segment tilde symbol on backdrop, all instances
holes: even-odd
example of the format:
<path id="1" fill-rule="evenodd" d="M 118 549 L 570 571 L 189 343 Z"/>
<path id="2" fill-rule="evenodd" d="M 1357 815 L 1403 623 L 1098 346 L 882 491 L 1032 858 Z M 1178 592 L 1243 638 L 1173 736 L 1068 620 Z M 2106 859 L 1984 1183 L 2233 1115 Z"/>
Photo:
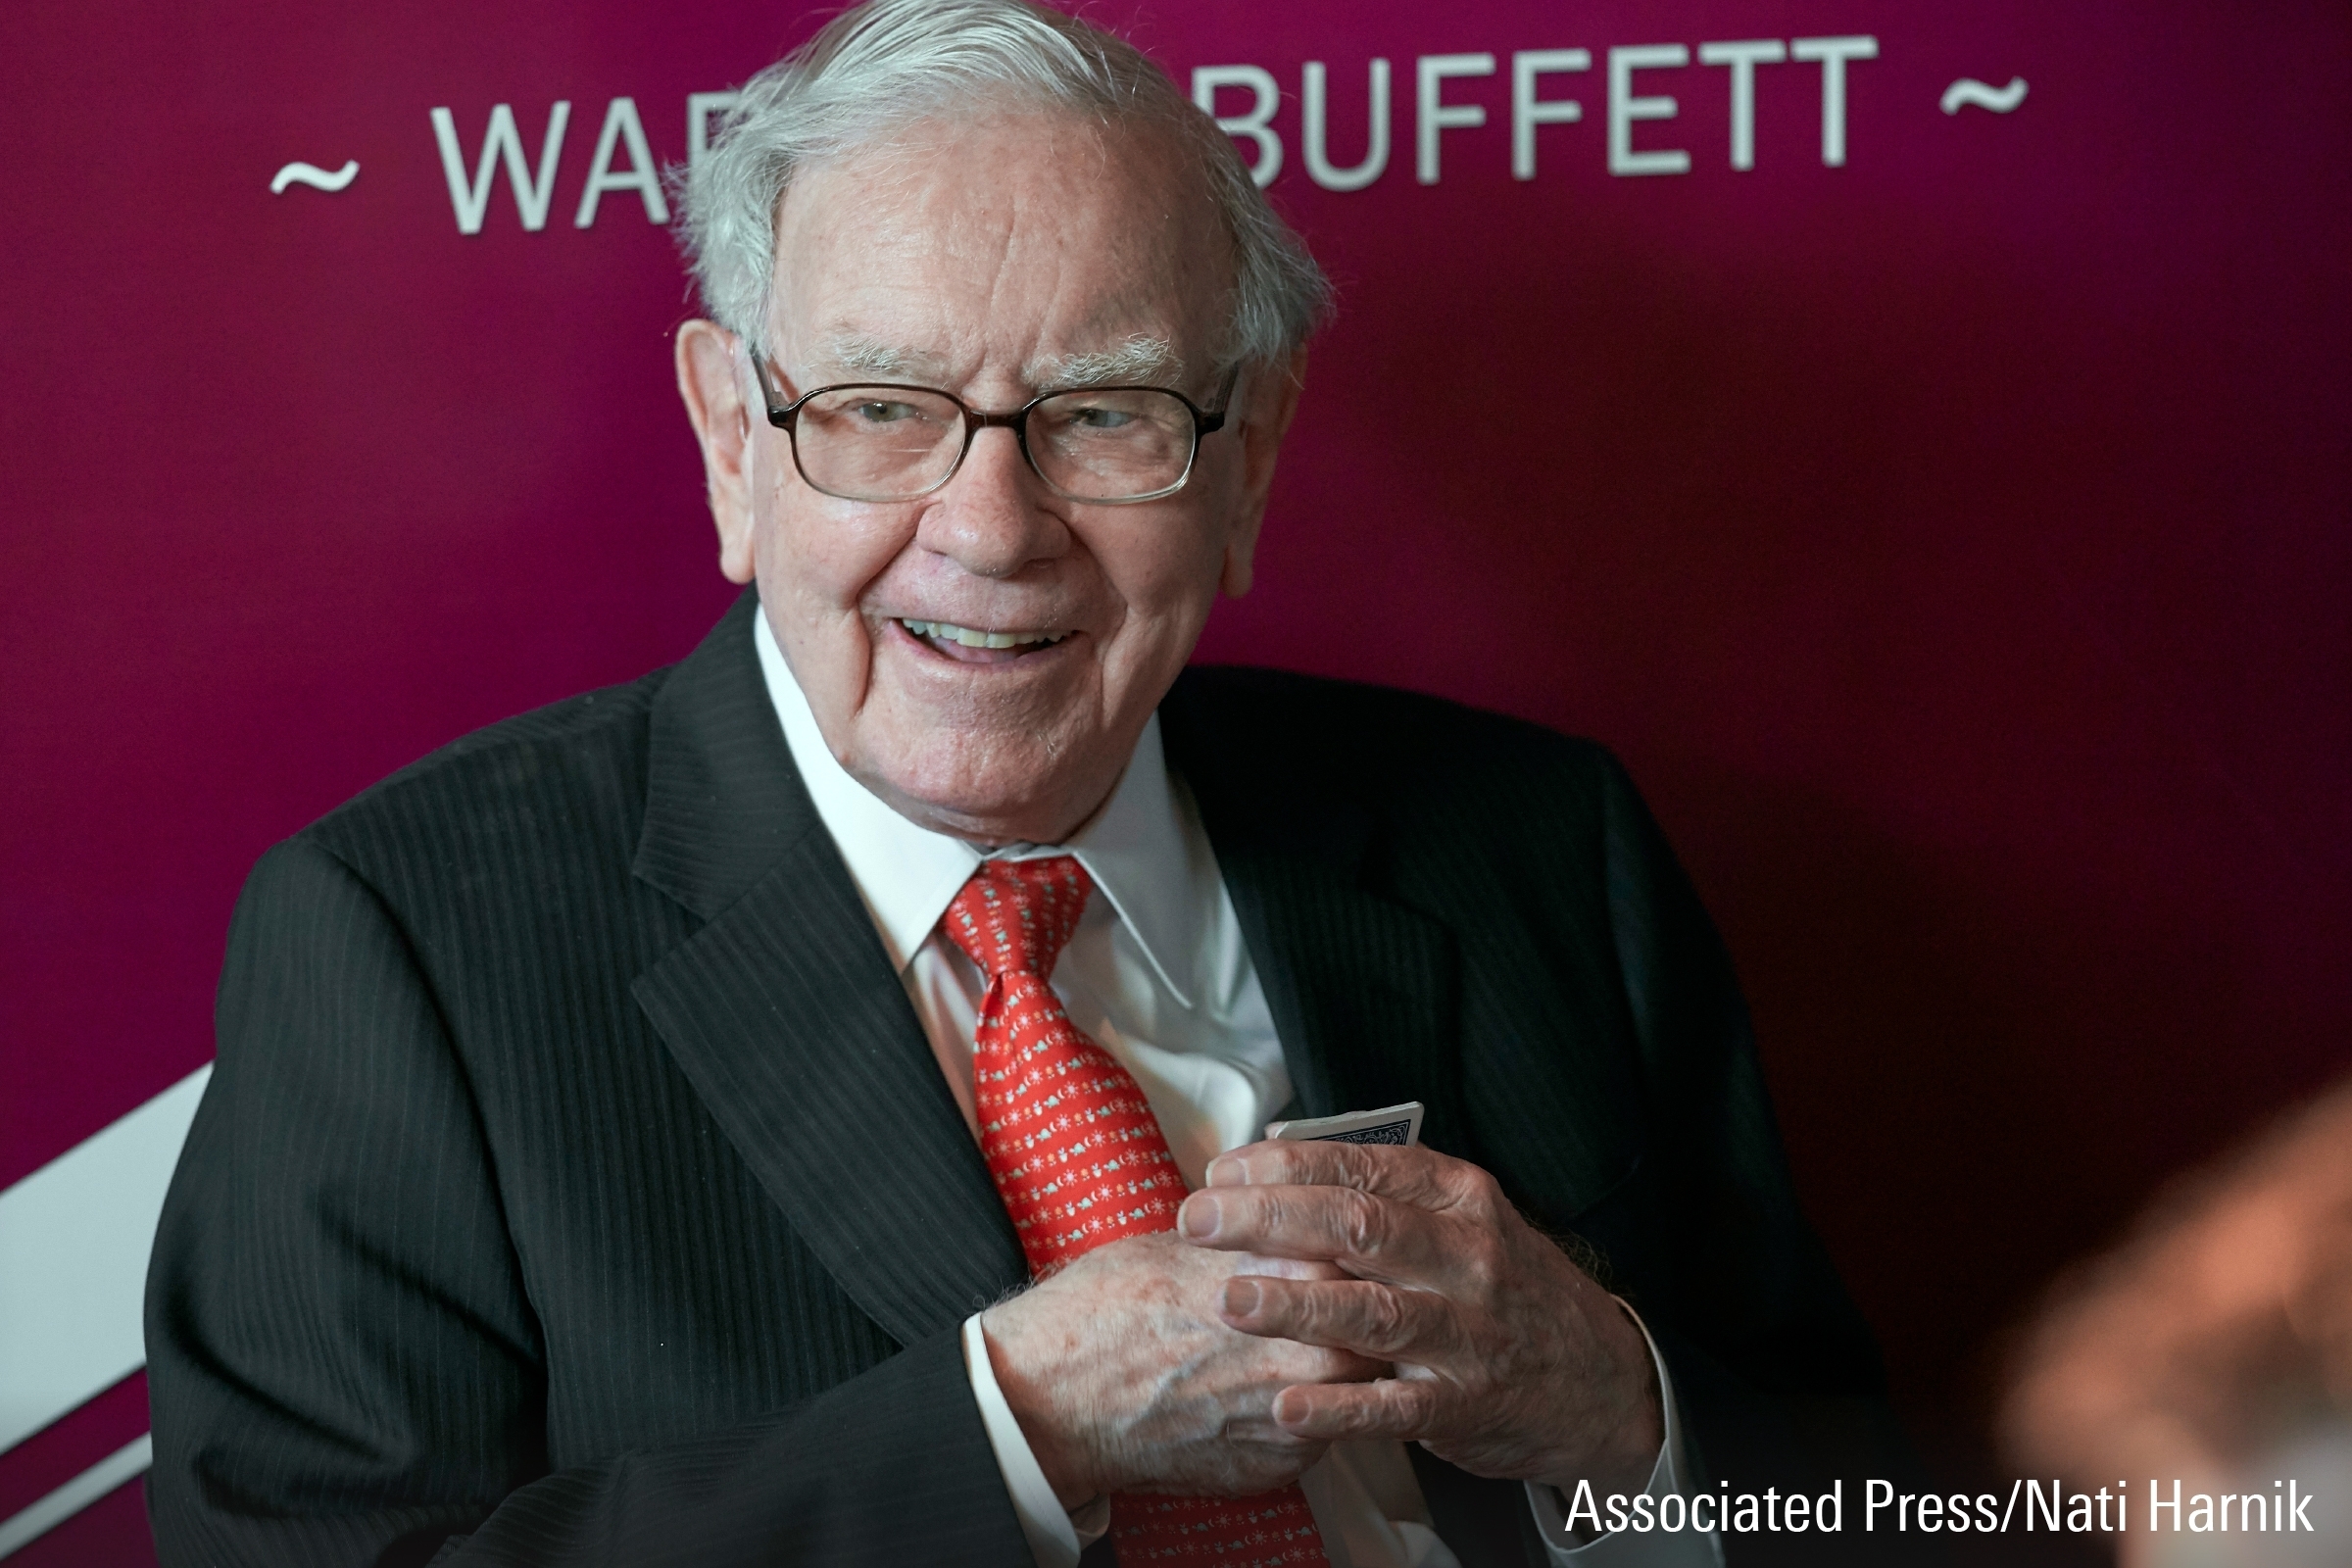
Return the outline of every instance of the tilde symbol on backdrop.
<path id="1" fill-rule="evenodd" d="M 269 183 L 272 195 L 282 195 L 289 186 L 298 183 L 331 193 L 343 190 L 355 180 L 360 167 L 356 160 L 351 160 L 331 173 L 310 163 L 298 161 L 289 163 L 277 171 Z"/>
<path id="2" fill-rule="evenodd" d="M 1998 114 L 2007 114 L 2018 108 L 2027 96 L 2028 84 L 2023 77 L 2014 76 L 2005 87 L 1996 89 L 1976 78 L 1958 78 L 1946 89 L 1941 98 L 1939 107 L 1947 116 L 1957 114 L 1962 107 L 1973 105 Z"/>

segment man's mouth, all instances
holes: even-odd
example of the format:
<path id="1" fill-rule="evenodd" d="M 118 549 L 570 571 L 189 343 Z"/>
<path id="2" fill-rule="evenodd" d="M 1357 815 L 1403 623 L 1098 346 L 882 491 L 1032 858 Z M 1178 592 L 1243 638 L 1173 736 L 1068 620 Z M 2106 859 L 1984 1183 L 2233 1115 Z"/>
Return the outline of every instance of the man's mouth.
<path id="1" fill-rule="evenodd" d="M 993 630 L 964 627 L 946 622 L 900 617 L 900 624 L 917 641 L 941 655 L 964 662 L 1002 662 L 1032 654 L 1064 640 L 1071 633 L 1029 630 Z"/>

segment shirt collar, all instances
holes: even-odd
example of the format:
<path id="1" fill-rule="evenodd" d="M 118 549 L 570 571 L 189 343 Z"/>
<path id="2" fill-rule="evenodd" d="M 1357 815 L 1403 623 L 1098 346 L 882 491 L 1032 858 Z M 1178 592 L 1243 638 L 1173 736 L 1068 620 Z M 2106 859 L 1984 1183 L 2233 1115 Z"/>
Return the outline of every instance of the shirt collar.
<path id="1" fill-rule="evenodd" d="M 1113 795 L 1065 845 L 1004 845 L 990 851 L 910 822 L 850 775 L 832 754 L 762 612 L 756 615 L 755 639 L 765 684 L 796 765 L 897 967 L 903 973 L 984 858 L 1018 859 L 1064 854 L 1075 857 L 1109 903 L 1177 1003 L 1191 1008 L 1196 952 L 1221 892 L 1214 862 L 1166 768 L 1156 712 L 1147 722 Z"/>

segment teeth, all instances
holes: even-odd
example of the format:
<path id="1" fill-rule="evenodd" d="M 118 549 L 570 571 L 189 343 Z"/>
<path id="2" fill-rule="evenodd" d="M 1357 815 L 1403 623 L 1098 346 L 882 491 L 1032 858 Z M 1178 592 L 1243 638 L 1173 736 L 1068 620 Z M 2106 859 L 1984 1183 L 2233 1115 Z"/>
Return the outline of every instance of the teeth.
<path id="1" fill-rule="evenodd" d="M 1018 634 L 976 630 L 943 622 L 906 618 L 901 622 L 915 636 L 934 636 L 971 648 L 1005 649 L 1037 644 L 1050 645 L 1061 640 L 1069 634 Z"/>

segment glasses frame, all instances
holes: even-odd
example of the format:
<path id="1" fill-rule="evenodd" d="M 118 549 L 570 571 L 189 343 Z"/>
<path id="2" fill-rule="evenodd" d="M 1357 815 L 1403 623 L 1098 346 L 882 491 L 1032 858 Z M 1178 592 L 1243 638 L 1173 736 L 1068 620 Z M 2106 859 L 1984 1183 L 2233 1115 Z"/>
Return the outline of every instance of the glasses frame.
<path id="1" fill-rule="evenodd" d="M 976 410 L 943 389 L 915 384 L 860 381 L 833 383 L 813 388 L 789 403 L 781 403 L 770 376 L 771 363 L 764 356 L 753 358 L 753 368 L 762 393 L 769 424 L 786 432 L 797 470 L 806 483 L 822 494 L 862 504 L 891 505 L 921 499 L 945 487 L 959 470 L 979 431 L 990 428 L 1011 429 L 1026 463 L 1039 479 L 1061 498 L 1089 505 L 1128 506 L 1163 499 L 1183 490 L 1195 468 L 1201 439 L 1223 428 L 1241 368 L 1228 371 L 1215 411 L 1203 410 L 1174 388 L 1142 383 L 1061 387 L 1043 392 L 1016 410 L 998 414 Z M 808 402 L 828 392 L 863 388 L 923 393 L 950 401 L 960 412 L 964 425 L 963 442 L 954 462 L 940 479 L 921 491 L 881 501 L 829 490 L 808 475 L 798 449 L 799 413 Z M 1057 485 L 1041 467 L 1026 437 L 1032 411 L 1051 399 L 1075 392 L 1152 391 L 1176 398 L 1191 415 L 1194 426 L 1191 447 L 1182 473 L 1164 488 L 1136 496 L 1106 499 L 1077 495 Z"/>

